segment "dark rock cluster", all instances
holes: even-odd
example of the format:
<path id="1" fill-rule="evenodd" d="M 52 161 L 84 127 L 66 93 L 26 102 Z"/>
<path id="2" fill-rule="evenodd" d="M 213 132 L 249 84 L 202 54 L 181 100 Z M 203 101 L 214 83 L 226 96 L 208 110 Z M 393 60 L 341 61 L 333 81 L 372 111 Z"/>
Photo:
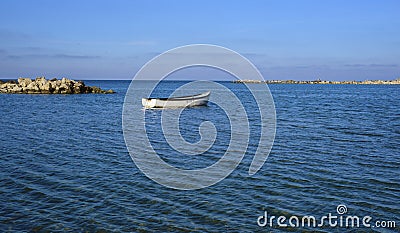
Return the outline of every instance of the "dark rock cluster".
<path id="1" fill-rule="evenodd" d="M 109 94 L 116 93 L 112 90 L 102 90 L 101 88 L 94 86 L 87 86 L 81 81 L 76 81 L 65 78 L 60 79 L 62 80 L 54 79 L 48 80 L 44 77 L 39 77 L 33 80 L 29 78 L 19 78 L 17 82 L 12 80 L 10 81 L 4 82 L 0 80 L 0 93 L 6 93 L 29 94 L 77 94 L 94 93 Z"/>

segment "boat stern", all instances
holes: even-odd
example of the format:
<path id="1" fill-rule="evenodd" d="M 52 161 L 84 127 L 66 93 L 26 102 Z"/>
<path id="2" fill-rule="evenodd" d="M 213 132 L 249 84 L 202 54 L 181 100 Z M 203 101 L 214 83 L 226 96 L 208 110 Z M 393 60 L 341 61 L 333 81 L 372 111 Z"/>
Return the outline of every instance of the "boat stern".
<path id="1" fill-rule="evenodd" d="M 156 100 L 154 99 L 142 98 L 142 103 L 143 107 L 148 108 L 154 108 L 156 104 Z"/>

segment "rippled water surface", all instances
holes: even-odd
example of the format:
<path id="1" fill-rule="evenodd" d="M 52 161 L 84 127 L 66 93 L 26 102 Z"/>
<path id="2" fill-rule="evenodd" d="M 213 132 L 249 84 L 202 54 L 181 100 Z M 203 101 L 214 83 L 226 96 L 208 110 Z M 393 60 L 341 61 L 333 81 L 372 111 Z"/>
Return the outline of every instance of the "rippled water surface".
<path id="1" fill-rule="evenodd" d="M 308 229 L 264 228 L 257 226 L 257 218 L 266 211 L 272 215 L 296 216 L 313 215 L 317 217 L 336 212 L 337 205 L 346 204 L 349 214 L 361 216 L 370 215 L 375 220 L 394 220 L 398 224 L 396 229 L 366 229 L 362 231 L 400 231 L 400 86 L 383 85 L 270 85 L 276 108 L 277 126 L 275 142 L 267 161 L 258 173 L 250 177 L 248 171 L 259 135 L 252 135 L 249 150 L 241 164 L 229 177 L 214 186 L 194 191 L 180 191 L 166 188 L 147 178 L 133 163 L 124 142 L 121 119 L 123 102 L 129 81 L 86 81 L 87 85 L 95 85 L 116 90 L 116 95 L 0 95 L 0 231 L 124 231 L 177 232 L 208 231 L 212 232 L 299 231 L 344 232 L 352 229 L 328 228 Z M 219 134 L 211 153 L 200 160 L 176 155 L 173 150 L 162 143 L 157 145 L 163 158 L 167 161 L 178 166 L 195 168 L 208 166 L 218 159 L 218 152 L 226 149 L 229 130 L 227 116 L 216 106 L 211 104 L 204 108 L 184 110 L 181 121 L 182 135 L 192 142 L 198 140 L 197 128 L 203 116 L 211 116 Z M 252 103 L 243 84 L 223 83 L 241 97 L 243 103 Z M 172 91 L 182 82 L 169 82 L 162 87 L 166 94 Z M 251 120 L 257 112 L 248 107 L 249 117 L 252 125 L 257 124 Z M 158 119 L 159 112 L 150 112 L 147 120 Z M 163 135 L 151 134 L 154 141 Z M 157 127 L 150 125 L 148 131 Z"/>

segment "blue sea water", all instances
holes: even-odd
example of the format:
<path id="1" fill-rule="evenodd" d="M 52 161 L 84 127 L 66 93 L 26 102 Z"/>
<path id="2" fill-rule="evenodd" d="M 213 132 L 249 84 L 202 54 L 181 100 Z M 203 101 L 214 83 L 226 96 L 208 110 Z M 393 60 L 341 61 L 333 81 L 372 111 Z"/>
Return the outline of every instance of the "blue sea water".
<path id="1" fill-rule="evenodd" d="M 90 94 L 84 95 L 0 95 L 0 232 L 86 231 L 170 232 L 283 232 L 287 231 L 334 232 L 357 231 L 400 232 L 400 87 L 392 85 L 268 85 L 275 101 L 277 121 L 276 137 L 271 153 L 261 170 L 253 176 L 247 175 L 256 143 L 250 142 L 249 152 L 235 171 L 224 180 L 210 187 L 192 191 L 180 191 L 164 187 L 147 178 L 134 164 L 125 145 L 122 130 L 122 108 L 129 81 L 86 81 L 86 85 L 95 85 L 106 89 L 113 88 L 118 93 L 111 95 Z M 319 217 L 329 213 L 337 214 L 336 207 L 340 204 L 346 205 L 348 214 L 362 216 L 369 215 L 374 220 L 396 220 L 396 228 L 345 228 L 325 226 L 321 228 L 303 228 L 259 227 L 256 219 L 266 211 L 270 215 L 286 217 L 312 215 Z M 229 131 L 226 127 L 227 117 L 214 105 L 210 103 L 209 107 L 184 110 L 181 122 L 182 135 L 192 142 L 198 140 L 197 123 L 193 124 L 196 115 L 212 116 L 217 129 L 226 132 L 218 135 L 214 151 L 225 150 Z M 159 156 L 178 167 L 193 168 L 208 166 L 217 160 L 218 156 L 204 156 L 201 160 L 176 156 L 171 148 L 163 146 Z M 241 96 L 243 102 L 251 103 L 251 96 L 247 95 L 245 85 L 226 82 L 222 84 Z M 169 93 L 185 82 L 165 82 L 160 94 Z M 149 112 L 148 120 L 157 119 L 158 112 Z M 253 133 L 252 140 L 258 143 L 259 136 Z M 162 138 L 161 134 L 152 133 L 153 139 Z M 149 132 L 156 132 L 157 128 L 149 125 Z M 249 108 L 249 118 L 256 114 Z"/>

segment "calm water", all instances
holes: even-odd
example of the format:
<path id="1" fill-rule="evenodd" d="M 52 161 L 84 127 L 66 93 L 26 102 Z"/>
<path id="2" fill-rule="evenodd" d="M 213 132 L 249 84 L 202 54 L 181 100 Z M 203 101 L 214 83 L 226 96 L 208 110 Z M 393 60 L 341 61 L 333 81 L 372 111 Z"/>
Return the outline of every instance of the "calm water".
<path id="1" fill-rule="evenodd" d="M 86 81 L 87 85 L 95 85 L 116 90 L 116 95 L 0 95 L 0 231 L 130 231 L 189 232 L 193 231 L 228 232 L 310 231 L 341 232 L 351 230 L 343 228 L 304 229 L 264 228 L 257 226 L 257 217 L 267 211 L 272 215 L 297 216 L 312 215 L 319 217 L 331 213 L 336 214 L 337 205 L 346 204 L 349 214 L 361 216 L 370 215 L 375 220 L 395 220 L 397 229 L 363 229 L 363 231 L 393 232 L 400 230 L 400 86 L 316 85 L 269 85 L 275 101 L 277 117 L 277 129 L 275 143 L 267 162 L 257 174 L 249 178 L 247 174 L 255 147 L 250 146 L 248 153 L 240 165 L 228 178 L 211 187 L 195 191 L 179 191 L 163 187 L 147 178 L 133 163 L 126 148 L 122 132 L 121 120 L 122 108 L 128 81 Z M 229 132 L 226 128 L 227 117 L 212 104 L 206 108 L 184 110 L 182 120 L 182 134 L 190 141 L 198 141 L 197 124 L 190 121 L 195 115 L 212 116 L 218 131 Z M 218 154 L 203 157 L 199 164 L 196 159 L 176 156 L 169 148 L 162 147 L 160 156 L 178 167 L 205 167 L 219 159 Z M 251 102 L 242 84 L 223 83 L 243 98 L 243 102 Z M 217 152 L 226 148 L 226 133 L 221 133 L 213 150 Z M 167 92 L 182 84 L 178 82 L 165 83 L 163 90 Z M 158 112 L 150 112 L 148 117 L 157 119 Z M 151 134 L 155 141 L 163 135 Z M 252 140 L 258 140 L 258 136 L 253 131 Z"/>

